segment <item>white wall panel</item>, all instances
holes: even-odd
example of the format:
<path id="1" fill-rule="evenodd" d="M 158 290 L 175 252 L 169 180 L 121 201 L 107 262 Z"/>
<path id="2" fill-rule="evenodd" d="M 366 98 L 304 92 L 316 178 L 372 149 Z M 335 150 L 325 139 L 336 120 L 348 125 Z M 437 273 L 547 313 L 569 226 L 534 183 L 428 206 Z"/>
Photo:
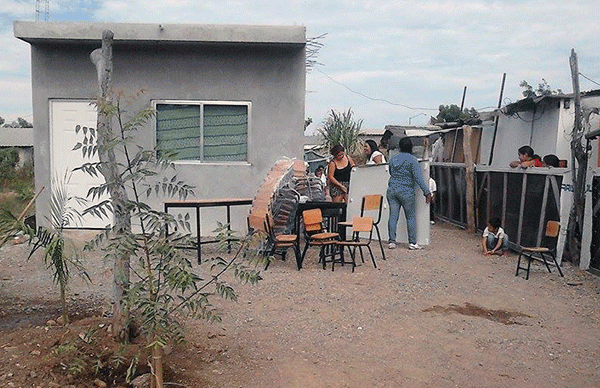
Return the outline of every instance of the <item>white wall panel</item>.
<path id="1" fill-rule="evenodd" d="M 388 241 L 388 230 L 389 208 L 386 196 L 386 192 L 389 178 L 388 168 L 387 164 L 379 165 L 355 167 L 352 172 L 350 184 L 348 209 L 347 214 L 347 218 L 350 222 L 354 216 L 359 216 L 362 200 L 362 196 L 368 194 L 381 194 L 384 196 L 383 203 L 383 208 L 381 220 L 379 227 L 382 235 L 382 239 Z M 421 245 L 429 245 L 430 241 L 430 228 L 429 205 L 425 203 L 425 199 L 420 188 L 416 188 L 417 204 L 417 242 Z M 408 243 L 405 215 L 401 210 L 397 228 L 397 241 L 403 243 Z M 428 182 L 429 174 L 429 162 L 420 162 L 425 182 Z"/>

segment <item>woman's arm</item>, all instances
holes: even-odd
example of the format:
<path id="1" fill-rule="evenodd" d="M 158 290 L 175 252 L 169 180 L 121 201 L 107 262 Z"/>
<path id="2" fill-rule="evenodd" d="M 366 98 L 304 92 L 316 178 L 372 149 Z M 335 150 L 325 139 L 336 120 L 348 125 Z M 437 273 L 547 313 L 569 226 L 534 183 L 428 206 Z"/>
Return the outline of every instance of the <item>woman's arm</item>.
<path id="1" fill-rule="evenodd" d="M 375 163 L 376 164 L 382 164 L 383 161 L 382 154 L 380 154 L 376 155 L 373 159 L 373 160 Z"/>
<path id="2" fill-rule="evenodd" d="M 428 186 L 424 181 L 420 166 L 416 158 L 412 160 L 411 167 L 414 179 L 419 187 L 420 187 L 424 195 L 427 199 L 427 203 L 429 203 L 431 199 L 431 194 Z"/>

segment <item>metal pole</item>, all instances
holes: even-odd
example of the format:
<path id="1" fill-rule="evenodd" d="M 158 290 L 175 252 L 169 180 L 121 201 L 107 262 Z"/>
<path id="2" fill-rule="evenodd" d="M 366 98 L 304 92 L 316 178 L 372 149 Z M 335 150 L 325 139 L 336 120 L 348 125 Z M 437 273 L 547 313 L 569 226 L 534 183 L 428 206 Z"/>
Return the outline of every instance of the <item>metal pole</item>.
<path id="1" fill-rule="evenodd" d="M 491 166 L 493 158 L 495 144 L 498 126 L 499 120 L 499 110 L 501 107 L 503 95 L 503 93 L 505 85 L 506 73 L 503 73 L 503 77 L 502 80 L 499 100 L 498 105 L 498 110 L 497 115 L 495 119 L 495 123 L 492 141 L 489 159 L 488 162 L 488 166 Z"/>
<path id="2" fill-rule="evenodd" d="M 463 92 L 463 93 L 460 109 L 460 114 L 462 114 L 464 106 L 465 96 L 466 96 L 467 86 L 465 86 Z"/>

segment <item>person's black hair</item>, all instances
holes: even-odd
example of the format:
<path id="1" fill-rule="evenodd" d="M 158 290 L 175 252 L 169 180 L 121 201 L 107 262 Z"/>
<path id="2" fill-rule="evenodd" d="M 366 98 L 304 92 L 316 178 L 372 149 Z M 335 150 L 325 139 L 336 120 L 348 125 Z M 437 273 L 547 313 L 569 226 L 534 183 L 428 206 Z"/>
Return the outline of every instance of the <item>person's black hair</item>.
<path id="1" fill-rule="evenodd" d="M 412 153 L 412 151 L 413 147 L 411 139 L 407 137 L 402 137 L 399 142 L 399 146 L 400 152 L 409 153 L 413 154 Z"/>
<path id="2" fill-rule="evenodd" d="M 548 166 L 555 167 L 559 167 L 559 159 L 556 155 L 550 154 L 543 157 L 543 162 Z"/>
<path id="3" fill-rule="evenodd" d="M 536 154 L 535 153 L 532 157 L 532 159 L 540 160 L 541 162 L 541 158 L 540 155 Z"/>
<path id="4" fill-rule="evenodd" d="M 330 153 L 332 155 L 335 157 L 340 151 L 344 151 L 345 150 L 343 146 L 338 144 L 336 145 L 335 145 L 331 148 Z"/>
<path id="5" fill-rule="evenodd" d="M 488 223 L 495 228 L 499 228 L 501 225 L 501 221 L 499 217 L 493 217 L 489 219 Z"/>
<path id="6" fill-rule="evenodd" d="M 390 130 L 386 129 L 382 137 L 380 142 L 381 146 L 387 149 L 388 147 L 389 149 L 389 142 L 393 134 Z"/>
<path id="7" fill-rule="evenodd" d="M 518 149 L 518 153 L 521 154 L 526 155 L 532 158 L 533 158 L 534 154 L 534 152 L 533 148 L 527 145 L 524 145 Z"/>
<path id="8" fill-rule="evenodd" d="M 368 156 L 370 159 L 370 157 L 373 153 L 374 152 L 379 150 L 379 148 L 374 140 L 369 140 L 371 139 L 365 141 L 365 143 L 369 146 L 370 150 L 370 152 Z"/>

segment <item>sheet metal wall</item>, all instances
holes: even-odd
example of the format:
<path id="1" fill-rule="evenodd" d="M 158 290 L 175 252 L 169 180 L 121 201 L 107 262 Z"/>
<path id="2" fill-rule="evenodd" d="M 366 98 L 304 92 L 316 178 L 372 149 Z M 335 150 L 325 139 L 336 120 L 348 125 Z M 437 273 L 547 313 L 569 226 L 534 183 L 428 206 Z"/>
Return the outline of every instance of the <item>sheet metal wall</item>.
<path id="1" fill-rule="evenodd" d="M 547 240 L 544 234 L 546 221 L 551 220 L 560 220 L 560 198 L 563 171 L 535 170 L 515 170 L 511 169 L 492 171 L 488 168 L 478 167 L 475 176 L 475 206 L 476 228 L 481 231 L 487 226 L 487 221 L 492 217 L 500 217 L 502 224 L 512 243 L 527 246 L 541 245 L 551 247 L 557 242 Z M 446 163 L 431 163 L 431 173 L 437 184 L 437 200 L 434 204 L 434 213 L 437 217 L 463 227 L 467 226 L 466 182 L 465 178 L 466 172 L 464 164 Z M 600 268 L 600 258 L 597 264 Z M 600 247 L 600 240 L 596 243 Z"/>
<path id="2" fill-rule="evenodd" d="M 431 175 L 436 182 L 437 186 L 437 196 L 434 205 L 434 214 L 438 217 L 457 225 L 464 227 L 467 225 L 466 205 L 466 186 L 465 173 L 466 175 L 465 165 L 461 163 L 430 163 Z"/>

